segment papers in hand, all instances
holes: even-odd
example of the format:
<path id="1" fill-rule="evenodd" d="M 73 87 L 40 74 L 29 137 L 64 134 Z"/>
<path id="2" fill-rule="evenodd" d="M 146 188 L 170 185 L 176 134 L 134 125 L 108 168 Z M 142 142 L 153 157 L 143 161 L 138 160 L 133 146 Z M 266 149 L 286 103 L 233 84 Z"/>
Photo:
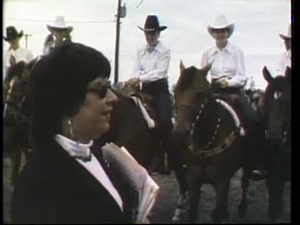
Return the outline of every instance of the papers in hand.
<path id="1" fill-rule="evenodd" d="M 134 214 L 133 219 L 135 223 L 140 223 L 144 221 L 151 210 L 154 204 L 158 191 L 159 187 L 148 174 L 148 173 L 144 167 L 142 167 L 124 147 L 119 147 L 113 143 L 109 143 L 102 147 L 103 155 L 104 159 L 109 163 L 110 167 L 120 171 L 121 176 L 128 181 L 132 189 L 137 197 L 137 201 L 133 205 Z"/>

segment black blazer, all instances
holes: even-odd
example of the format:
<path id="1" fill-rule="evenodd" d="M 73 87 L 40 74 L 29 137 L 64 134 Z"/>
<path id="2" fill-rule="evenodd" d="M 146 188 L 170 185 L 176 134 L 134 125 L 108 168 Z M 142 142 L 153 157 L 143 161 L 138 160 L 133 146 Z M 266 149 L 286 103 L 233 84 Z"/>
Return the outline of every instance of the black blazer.
<path id="1" fill-rule="evenodd" d="M 120 209 L 116 202 L 110 194 L 98 180 L 64 150 L 56 141 L 52 140 L 44 144 L 44 146 L 34 151 L 28 162 L 25 166 L 13 191 L 11 209 L 11 218 L 13 223 L 110 223 L 130 223 L 131 217 L 121 194 L 121 197 L 125 206 L 124 214 Z M 112 176 L 102 161 L 102 165 L 110 178 Z M 112 178 L 114 185 L 118 187 L 117 190 L 123 189 Z"/>

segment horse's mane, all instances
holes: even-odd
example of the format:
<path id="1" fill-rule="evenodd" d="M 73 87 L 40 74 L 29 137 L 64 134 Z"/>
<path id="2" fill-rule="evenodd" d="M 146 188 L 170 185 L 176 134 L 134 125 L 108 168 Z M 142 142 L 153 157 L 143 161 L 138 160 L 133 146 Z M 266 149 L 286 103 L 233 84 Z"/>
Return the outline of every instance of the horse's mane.
<path id="1" fill-rule="evenodd" d="M 183 71 L 180 77 L 178 82 L 177 83 L 176 89 L 183 91 L 187 89 L 191 85 L 196 73 L 196 68 L 195 66 L 191 66 Z"/>

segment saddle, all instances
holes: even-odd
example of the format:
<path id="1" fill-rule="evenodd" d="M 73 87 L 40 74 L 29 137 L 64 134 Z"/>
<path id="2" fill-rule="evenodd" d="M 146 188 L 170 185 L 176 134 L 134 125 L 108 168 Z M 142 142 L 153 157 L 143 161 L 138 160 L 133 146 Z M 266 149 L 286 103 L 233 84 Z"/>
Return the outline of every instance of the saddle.
<path id="1" fill-rule="evenodd" d="M 154 127 L 158 128 L 159 126 L 158 120 L 156 115 L 156 111 L 154 107 L 153 99 L 152 98 L 149 94 L 145 93 L 140 90 L 139 86 L 136 86 L 126 82 L 123 90 L 125 95 L 128 97 L 132 98 L 136 105 L 140 108 L 141 112 L 147 123 L 149 128 L 154 128 Z"/>

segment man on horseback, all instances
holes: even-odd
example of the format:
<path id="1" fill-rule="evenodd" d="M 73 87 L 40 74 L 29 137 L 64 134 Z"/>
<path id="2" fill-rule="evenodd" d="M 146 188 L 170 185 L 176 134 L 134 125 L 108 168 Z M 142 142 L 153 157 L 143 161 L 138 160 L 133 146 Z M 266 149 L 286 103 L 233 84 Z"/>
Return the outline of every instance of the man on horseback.
<path id="1" fill-rule="evenodd" d="M 5 78 L 5 76 L 8 68 L 20 61 L 28 62 L 33 59 L 33 55 L 31 51 L 20 46 L 20 41 L 23 36 L 23 32 L 22 30 L 18 33 L 15 27 L 13 26 L 8 26 L 6 29 L 6 37 L 4 37 L 4 40 L 8 42 L 10 46 L 9 47 L 4 56 L 4 71 L 3 76 L 4 74 L 3 81 Z"/>
<path id="2" fill-rule="evenodd" d="M 71 33 L 73 29 L 73 27 L 71 26 L 67 26 L 65 19 L 63 16 L 57 16 L 53 24 L 47 24 L 47 28 L 50 32 L 50 35 L 47 36 L 45 41 L 44 46 L 43 52 L 44 54 L 48 54 L 52 49 L 60 46 L 63 44 L 64 44 L 72 42 L 71 37 Z"/>
<path id="3" fill-rule="evenodd" d="M 259 144 L 258 138 L 263 138 L 263 133 L 259 132 L 257 122 L 255 110 L 250 105 L 243 91 L 243 88 L 246 83 L 247 79 L 245 71 L 245 63 L 243 51 L 238 47 L 232 44 L 228 41 L 234 30 L 234 23 L 229 23 L 225 15 L 219 15 L 216 19 L 213 25 L 209 25 L 207 29 L 209 33 L 216 41 L 216 46 L 210 48 L 203 53 L 202 57 L 201 66 L 203 67 L 208 64 L 212 64 L 210 69 L 211 83 L 211 90 L 218 96 L 232 105 L 237 112 L 245 129 L 248 134 L 249 140 L 247 147 L 255 149 L 260 149 L 260 146 L 250 146 L 250 144 Z M 252 171 L 252 179 L 261 179 L 265 176 L 260 169 L 257 168 Z"/>
<path id="4" fill-rule="evenodd" d="M 171 142 L 171 136 L 172 124 L 171 120 L 172 112 L 172 108 L 171 97 L 168 88 L 168 70 L 170 62 L 170 50 L 167 48 L 158 40 L 160 36 L 160 32 L 166 29 L 168 26 L 160 26 L 156 15 L 148 15 L 143 28 L 139 27 L 144 33 L 147 44 L 137 50 L 136 60 L 133 72 L 133 77 L 128 81 L 133 84 L 142 82 L 142 91 L 152 96 L 156 112 L 157 112 L 159 131 L 159 137 L 161 141 L 161 146 L 163 150 L 168 152 L 170 150 Z M 160 163 L 163 163 L 162 150 L 156 154 L 158 154 Z M 159 168 L 160 172 L 165 172 L 163 168 Z"/>

